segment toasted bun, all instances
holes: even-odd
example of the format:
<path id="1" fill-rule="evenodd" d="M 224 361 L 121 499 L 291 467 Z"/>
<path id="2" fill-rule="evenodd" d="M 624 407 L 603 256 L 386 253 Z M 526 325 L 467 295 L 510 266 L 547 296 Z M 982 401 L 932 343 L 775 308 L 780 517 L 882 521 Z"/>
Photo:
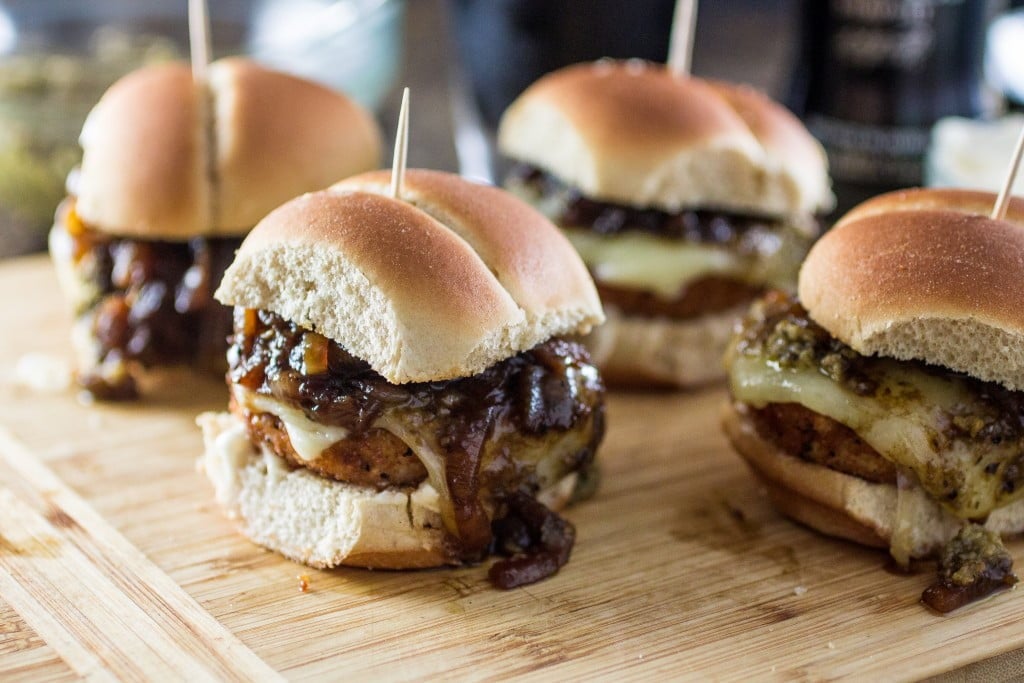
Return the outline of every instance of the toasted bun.
<path id="1" fill-rule="evenodd" d="M 766 487 L 773 504 L 784 514 L 820 532 L 854 541 L 868 546 L 888 548 L 895 528 L 898 492 L 895 485 L 874 483 L 815 464 L 809 463 L 782 451 L 761 437 L 747 416 L 743 404 L 728 405 L 722 418 L 725 432 L 735 448 Z M 910 554 L 914 559 L 933 556 L 958 530 L 962 522 L 947 512 L 937 503 L 923 497 L 915 506 L 922 512 L 915 518 Z M 1024 501 L 994 510 L 984 526 L 1000 533 L 1014 534 L 1024 532 Z"/>
<path id="2" fill-rule="evenodd" d="M 337 341 L 393 383 L 452 379 L 467 376 L 556 335 L 584 333 L 604 318 L 590 275 L 569 243 L 541 214 L 499 189 L 473 184 L 449 173 L 410 170 L 406 172 L 403 201 L 386 196 L 386 174 L 368 174 L 345 181 L 328 191 L 309 194 L 281 206 L 257 226 L 243 244 L 215 296 L 225 304 L 269 310 Z"/>
<path id="3" fill-rule="evenodd" d="M 352 101 L 318 84 L 264 68 L 249 60 L 231 57 L 210 66 L 209 79 L 215 102 L 216 179 L 218 191 L 214 224 L 219 232 L 244 234 L 269 212 L 284 202 L 305 192 L 320 189 L 341 178 L 378 167 L 382 145 L 377 125 L 368 112 Z"/>
<path id="4" fill-rule="evenodd" d="M 914 190 L 884 195 L 855 208 L 812 248 L 799 276 L 799 297 L 812 318 L 836 337 L 863 354 L 920 360 L 966 373 L 983 380 L 998 382 L 1013 390 L 1024 389 L 1024 287 L 1024 200 L 1013 199 L 1006 221 L 996 221 L 980 214 L 990 212 L 996 196 L 989 193 L 942 190 Z"/>
<path id="5" fill-rule="evenodd" d="M 747 309 L 743 306 L 682 321 L 626 315 L 609 306 L 606 311 L 609 320 L 589 335 L 585 341 L 605 380 L 611 385 L 633 387 L 664 387 L 689 388 L 721 380 L 726 375 L 722 359 L 734 325 Z"/>
<path id="6" fill-rule="evenodd" d="M 826 210 L 833 205 L 824 150 L 792 114 L 763 95 L 745 86 L 673 76 L 664 66 L 639 62 L 600 62 L 570 66 L 547 75 L 528 88 L 506 111 L 499 126 L 499 146 L 507 156 L 536 165 L 595 199 L 674 211 L 684 208 L 716 208 L 782 216 Z"/>
<path id="7" fill-rule="evenodd" d="M 280 203 L 303 192 L 319 189 L 342 177 L 378 166 L 380 147 L 379 132 L 368 114 L 343 96 L 301 79 L 266 69 L 242 58 L 218 61 L 210 66 L 208 89 L 196 86 L 187 65 L 173 64 L 142 68 L 121 79 L 106 93 L 88 117 L 81 137 L 83 160 L 77 186 L 79 215 L 93 228 L 120 236 L 180 240 L 202 235 L 241 235 Z"/>
<path id="8" fill-rule="evenodd" d="M 457 555 L 448 544 L 440 512 L 438 493 L 426 482 L 414 490 L 383 490 L 351 485 L 317 475 L 306 468 L 293 469 L 266 448 L 256 449 L 249 440 L 243 423 L 229 413 L 203 413 L 197 420 L 204 435 L 205 451 L 200 464 L 215 488 L 216 498 L 248 538 L 291 559 L 318 568 L 345 566 L 394 569 L 424 568 L 460 563 Z M 558 510 L 569 501 L 577 477 L 573 473 L 540 496 L 548 506 Z"/>
<path id="9" fill-rule="evenodd" d="M 166 64 L 137 70 L 121 79 L 108 90 L 88 116 L 81 134 L 83 157 L 77 186 L 78 198 L 76 210 L 85 221 L 98 229 L 121 235 L 139 235 L 170 239 L 203 234 L 209 230 L 213 199 L 207 175 L 208 141 L 205 127 L 206 103 L 201 93 L 194 85 L 190 69 L 182 64 Z"/>

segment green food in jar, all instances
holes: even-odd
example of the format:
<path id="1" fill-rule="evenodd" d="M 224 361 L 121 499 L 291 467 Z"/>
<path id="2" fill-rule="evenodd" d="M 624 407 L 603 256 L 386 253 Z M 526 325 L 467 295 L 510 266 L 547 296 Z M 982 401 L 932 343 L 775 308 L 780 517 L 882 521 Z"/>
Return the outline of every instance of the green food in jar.
<path id="1" fill-rule="evenodd" d="M 85 51 L 79 54 L 36 51 L 15 54 L 0 58 L 0 255 L 24 252 L 41 247 L 58 203 L 65 194 L 65 177 L 81 159 L 78 137 L 86 116 L 107 88 L 121 76 L 140 66 L 176 58 L 181 54 L 174 42 L 167 38 L 153 35 L 133 35 L 111 27 L 101 27 L 94 32 Z"/>

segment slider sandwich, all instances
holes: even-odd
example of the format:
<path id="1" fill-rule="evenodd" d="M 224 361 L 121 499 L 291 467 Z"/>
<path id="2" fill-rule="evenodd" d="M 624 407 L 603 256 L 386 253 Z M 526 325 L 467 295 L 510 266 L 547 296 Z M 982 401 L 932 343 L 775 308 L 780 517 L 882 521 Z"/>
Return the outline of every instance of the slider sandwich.
<path id="1" fill-rule="evenodd" d="M 409 170 L 399 199 L 390 197 L 388 173 L 368 173 L 286 203 L 263 220 L 245 240 L 215 295 L 236 309 L 229 358 L 230 413 L 201 415 L 206 447 L 203 463 L 220 503 L 251 540 L 314 567 L 422 568 L 481 561 L 490 551 L 510 556 L 492 567 L 492 580 L 506 588 L 553 574 L 568 559 L 575 531 L 553 511 L 593 489 L 593 457 L 604 430 L 604 387 L 583 346 L 564 336 L 585 333 L 604 319 L 593 283 L 572 247 L 545 218 L 507 193 L 439 172 Z"/>
<path id="2" fill-rule="evenodd" d="M 944 612 L 1016 581 L 998 534 L 1024 531 L 1024 200 L 1014 198 L 1005 221 L 987 218 L 996 197 L 988 193 L 946 190 L 911 190 L 879 196 L 855 208 L 813 247 L 799 275 L 799 300 L 775 291 L 754 303 L 731 345 L 727 359 L 732 402 L 724 422 L 727 435 L 783 513 L 823 533 L 886 549 L 905 568 L 918 558 L 940 558 L 940 580 L 926 592 L 925 602 Z"/>
<path id="3" fill-rule="evenodd" d="M 637 385 L 691 386 L 722 378 L 721 358 L 732 327 L 752 299 L 769 287 L 794 287 L 798 266 L 820 229 L 816 216 L 833 205 L 824 151 L 792 114 L 756 91 L 743 86 L 672 75 L 665 66 L 640 62 L 603 61 L 569 67 L 549 74 L 528 88 L 502 116 L 498 142 L 504 154 L 518 163 L 506 181 L 506 187 L 542 211 L 565 231 L 592 273 L 609 319 L 587 342 L 609 381 Z"/>
<path id="4" fill-rule="evenodd" d="M 205 86 L 197 86 L 187 65 L 173 64 L 139 69 L 112 86 L 89 115 L 82 132 L 83 162 L 69 180 L 69 197 L 61 204 L 49 242 L 62 287 L 77 314 L 73 334 L 79 384 L 101 399 L 135 398 L 143 369 L 184 364 L 209 367 L 223 373 L 225 341 L 231 329 L 231 311 L 213 300 L 212 293 L 243 237 L 267 212 L 296 195 L 323 187 L 343 176 L 377 167 L 380 153 L 379 131 L 369 114 L 345 97 L 313 83 L 267 69 L 245 59 L 231 58 L 210 64 Z"/>

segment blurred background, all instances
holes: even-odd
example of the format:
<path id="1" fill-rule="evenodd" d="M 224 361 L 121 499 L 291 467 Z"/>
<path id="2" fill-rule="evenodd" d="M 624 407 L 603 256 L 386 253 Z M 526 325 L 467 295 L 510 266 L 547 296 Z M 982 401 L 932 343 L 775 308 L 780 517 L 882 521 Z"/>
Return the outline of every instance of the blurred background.
<path id="1" fill-rule="evenodd" d="M 841 209 L 869 195 L 892 188 L 923 183 L 983 186 L 997 184 L 1024 116 L 1020 114 L 1024 96 L 1024 0 L 707 0 L 700 2 L 693 65 L 695 75 L 750 83 L 781 101 L 801 116 L 828 149 Z M 497 182 L 504 167 L 493 151 L 493 131 L 503 108 L 535 78 L 564 64 L 603 57 L 665 59 L 674 0 L 209 0 L 215 55 L 246 54 L 275 67 L 317 80 L 345 92 L 374 110 L 389 137 L 395 126 L 400 85 L 412 89 L 409 164 L 454 171 Z M 77 139 L 83 120 L 105 89 L 121 75 L 143 64 L 187 57 L 186 0 L 0 0 L 0 257 L 41 250 L 68 172 L 80 159 Z"/>

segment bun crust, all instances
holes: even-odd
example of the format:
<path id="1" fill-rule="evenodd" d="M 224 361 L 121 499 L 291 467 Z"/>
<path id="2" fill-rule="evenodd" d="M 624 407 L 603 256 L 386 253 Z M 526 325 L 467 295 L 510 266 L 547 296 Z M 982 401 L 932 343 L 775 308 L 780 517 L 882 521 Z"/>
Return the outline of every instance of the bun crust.
<path id="1" fill-rule="evenodd" d="M 502 191 L 475 185 L 452 175 L 409 170 L 405 180 L 411 198 L 452 223 L 447 226 L 414 204 L 357 189 L 379 190 L 380 175 L 369 176 L 288 202 L 264 219 L 244 242 L 215 295 L 223 304 L 266 309 L 336 340 L 392 383 L 453 379 L 473 374 L 556 335 L 586 332 L 604 319 L 596 291 L 584 266 L 570 246 L 542 216 Z"/>
<path id="2" fill-rule="evenodd" d="M 80 140 L 84 152 L 78 183 L 77 213 L 90 225 L 113 234 L 129 236 L 139 235 L 157 239 L 180 239 L 204 233 L 209 227 L 213 198 L 207 174 L 208 138 L 205 131 L 206 103 L 202 93 L 194 84 L 190 68 L 176 63 L 143 68 L 124 77 L 108 90 L 87 117 Z"/>
<path id="3" fill-rule="evenodd" d="M 296 561 L 318 568 L 349 566 L 386 569 L 411 569 L 460 564 L 457 553 L 449 546 L 440 512 L 438 494 L 428 483 L 421 484 L 417 489 L 383 490 L 351 485 L 318 475 L 304 468 L 291 469 L 284 460 L 262 447 L 259 451 L 250 443 L 243 423 L 229 413 L 204 413 L 196 419 L 203 432 L 205 451 L 200 464 L 215 488 L 216 500 L 249 539 Z M 555 511 L 567 505 L 577 479 L 574 473 L 538 496 Z"/>
<path id="4" fill-rule="evenodd" d="M 690 388 L 722 380 L 726 374 L 722 359 L 734 325 L 746 311 L 746 305 L 685 320 L 660 319 L 626 315 L 611 307 L 607 308 L 607 322 L 593 331 L 585 340 L 595 362 L 608 384 L 623 387 L 657 387 Z"/>
<path id="5" fill-rule="evenodd" d="M 261 67 L 247 59 L 231 58 L 211 64 L 207 89 L 194 84 L 190 68 L 180 63 L 143 68 L 128 75 L 112 86 L 89 115 L 82 133 L 83 160 L 78 182 L 77 211 L 89 226 L 114 235 L 150 239 L 183 240 L 198 236 L 242 235 L 278 204 L 306 191 L 319 189 L 344 176 L 377 167 L 380 154 L 380 135 L 370 115 L 341 95 L 307 81 Z"/>
<path id="6" fill-rule="evenodd" d="M 836 228 L 846 223 L 877 215 L 905 212 L 930 211 L 948 211 L 974 216 L 991 216 L 997 195 L 987 191 L 941 188 L 911 188 L 882 194 L 865 201 L 850 210 L 836 224 Z M 1017 225 L 1024 225 L 1024 198 L 1011 197 L 1006 220 Z"/>
<path id="7" fill-rule="evenodd" d="M 863 354 L 917 360 L 954 369 L 983 380 L 999 382 L 1011 390 L 1024 390 L 1024 307 L 1018 305 L 1024 298 L 1024 201 L 1015 198 L 1006 221 L 994 221 L 977 213 L 990 211 L 996 196 L 980 192 L 918 190 L 884 195 L 855 208 L 814 246 L 800 271 L 798 296 L 812 318 L 836 337 Z"/>
<path id="8" fill-rule="evenodd" d="M 888 548 L 895 528 L 898 491 L 895 485 L 874 483 L 818 465 L 809 463 L 783 452 L 760 436 L 748 418 L 743 404 L 729 404 L 723 413 L 723 427 L 733 446 L 767 488 L 772 503 L 784 514 L 827 535 L 848 539 L 872 547 Z M 914 534 L 909 555 L 914 558 L 932 557 L 957 531 L 961 522 L 945 511 L 935 501 L 923 500 L 917 504 L 926 512 L 914 520 Z M 984 526 L 999 533 L 1012 534 L 1024 533 L 1024 500 L 993 511 Z"/>
<path id="9" fill-rule="evenodd" d="M 603 61 L 568 67 L 546 75 L 527 89 L 504 114 L 499 129 L 499 146 L 507 156 L 541 167 L 594 199 L 677 211 L 683 208 L 717 208 L 780 216 L 814 212 L 832 207 L 825 152 L 794 115 L 758 92 L 743 86 L 674 76 L 660 64 Z"/>
<path id="10" fill-rule="evenodd" d="M 270 211 L 286 201 L 305 192 L 323 188 L 338 179 L 376 167 L 381 157 L 381 141 L 377 125 L 368 112 L 353 102 L 318 84 L 264 68 L 249 60 L 230 57 L 212 64 L 209 71 L 209 81 L 215 105 L 216 179 L 218 191 L 214 224 L 219 234 L 244 234 Z"/>

